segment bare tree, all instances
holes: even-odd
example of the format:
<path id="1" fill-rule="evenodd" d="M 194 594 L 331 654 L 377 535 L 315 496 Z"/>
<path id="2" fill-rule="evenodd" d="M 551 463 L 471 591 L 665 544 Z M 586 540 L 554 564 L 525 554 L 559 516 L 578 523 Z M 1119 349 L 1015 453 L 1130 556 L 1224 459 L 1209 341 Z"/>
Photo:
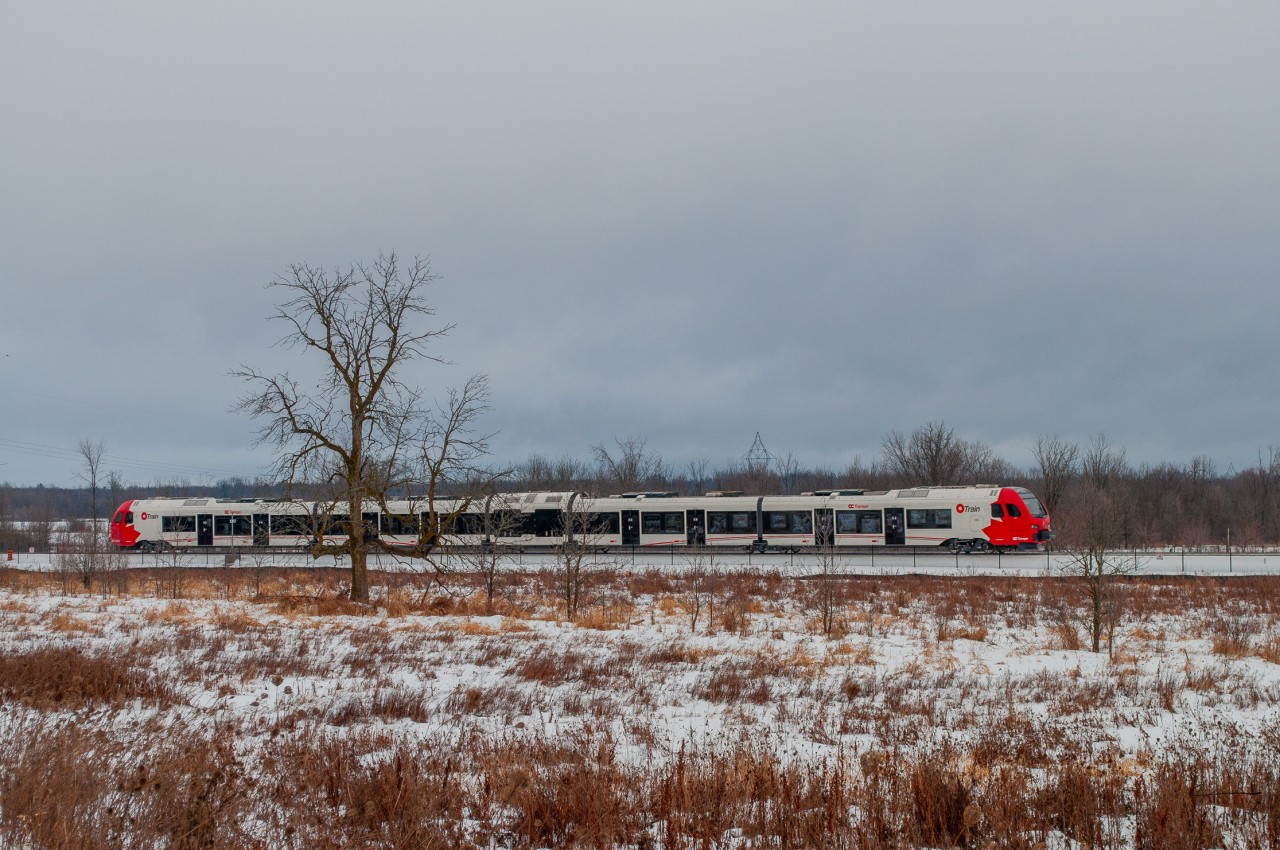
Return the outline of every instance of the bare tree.
<path id="1" fill-rule="evenodd" d="M 442 478 L 472 463 L 485 449 L 485 439 L 472 431 L 477 416 L 487 408 L 488 388 L 483 376 L 473 378 L 436 411 L 425 399 L 425 391 L 408 381 L 406 372 L 415 361 L 447 362 L 430 349 L 453 325 L 422 328 L 418 322 L 436 315 L 425 296 L 436 277 L 423 257 L 402 268 L 395 253 L 380 256 L 371 266 L 359 265 L 331 272 L 298 263 L 268 285 L 285 295 L 274 316 L 290 327 L 282 343 L 318 356 L 322 370 L 317 385 L 307 389 L 287 373 L 269 374 L 244 365 L 233 373 L 254 387 L 236 408 L 264 421 L 258 440 L 281 449 L 275 477 L 291 487 L 301 484 L 327 485 L 333 504 L 343 503 L 348 514 L 346 534 L 327 538 L 312 553 L 350 556 L 352 600 L 369 600 L 368 553 L 382 546 L 361 519 L 366 512 L 412 484 L 424 486 L 433 500 Z M 432 523 L 422 530 L 419 547 L 425 551 L 435 544 L 439 525 Z"/>
<path id="2" fill-rule="evenodd" d="M 714 569 L 712 559 L 706 549 L 691 550 L 683 559 L 686 567 L 680 573 L 680 580 L 683 585 L 681 595 L 689 620 L 691 633 L 696 633 L 703 612 L 706 612 L 707 633 L 710 634 L 715 624 L 715 611 L 717 594 L 723 582 L 723 576 Z"/>
<path id="3" fill-rule="evenodd" d="M 494 614 L 494 603 L 503 590 L 503 565 L 516 550 L 511 544 L 511 539 L 519 536 L 523 529 L 523 519 L 517 497 L 490 492 L 478 495 L 472 499 L 472 512 L 480 515 L 484 536 L 483 544 L 478 548 L 458 550 L 457 560 L 463 567 L 475 573 L 480 577 L 485 595 L 485 614 Z"/>
<path id="4" fill-rule="evenodd" d="M 84 466 L 75 475 L 88 486 L 90 497 L 90 512 L 89 527 L 87 533 L 64 540 L 64 550 L 74 550 L 74 563 L 85 590 L 91 590 L 95 576 L 104 568 L 100 561 L 104 550 L 99 527 L 98 494 L 99 483 L 103 475 L 102 461 L 106 445 L 101 441 L 93 441 L 87 438 L 79 441 L 77 449 Z"/>
<path id="5" fill-rule="evenodd" d="M 91 517 L 93 528 L 97 530 L 98 510 L 97 500 L 99 481 L 103 473 L 102 460 L 106 445 L 101 441 L 93 441 L 87 438 L 79 441 L 77 451 L 83 463 L 82 469 L 76 472 L 76 476 L 88 486 L 90 495 Z"/>
<path id="6" fill-rule="evenodd" d="M 800 467 L 799 460 L 789 451 L 784 457 L 777 459 L 777 477 L 783 494 L 795 494 L 796 486 L 800 473 Z"/>
<path id="7" fill-rule="evenodd" d="M 670 475 L 661 455 L 647 450 L 647 441 L 637 437 L 629 437 L 623 440 L 614 439 L 617 451 L 616 456 L 607 449 L 602 442 L 591 447 L 600 471 L 601 477 L 620 492 L 634 491 L 664 487 Z"/>
<path id="8" fill-rule="evenodd" d="M 530 491 L 566 491 L 582 489 L 582 483 L 591 475 L 585 464 L 567 455 L 555 459 L 536 453 L 531 455 L 513 470 L 512 478 L 518 488 Z"/>
<path id="9" fill-rule="evenodd" d="M 709 473 L 710 461 L 704 457 L 688 461 L 686 468 L 686 477 L 689 483 L 692 495 L 701 495 L 706 489 L 706 485 L 709 479 Z"/>
<path id="10" fill-rule="evenodd" d="M 816 604 L 819 614 L 819 621 L 824 636 L 830 639 L 840 624 L 838 597 L 837 596 L 837 577 L 839 573 L 837 558 L 833 545 L 815 548 L 816 563 L 818 567 L 816 591 Z"/>
<path id="11" fill-rule="evenodd" d="M 1062 568 L 1063 573 L 1074 580 L 1086 600 L 1087 624 L 1093 653 L 1099 652 L 1103 635 L 1112 635 L 1123 613 L 1118 585 L 1121 579 L 1139 572 L 1142 567 L 1134 555 L 1121 550 L 1126 531 L 1125 500 L 1121 487 L 1096 488 L 1091 481 L 1084 485 L 1088 492 L 1084 494 L 1083 509 L 1075 518 L 1077 526 L 1073 531 L 1074 544 L 1068 548 L 1068 559 Z"/>
<path id="12" fill-rule="evenodd" d="M 1127 464 L 1125 458 L 1125 450 L 1112 444 L 1105 434 L 1100 432 L 1093 439 L 1085 450 L 1081 463 L 1081 469 L 1083 474 L 1095 488 L 1105 489 L 1121 479 L 1127 471 Z"/>
<path id="13" fill-rule="evenodd" d="M 490 492 L 496 483 L 509 475 L 509 470 L 495 470 L 481 465 L 480 460 L 486 455 L 492 434 L 478 430 L 479 421 L 490 409 L 488 376 L 477 375 L 470 378 L 460 390 L 449 389 L 446 401 L 437 405 L 435 414 L 424 420 L 411 467 L 412 479 L 425 487 L 425 501 L 431 524 L 420 531 L 417 555 L 424 556 L 437 543 L 432 531 L 436 526 L 449 528 L 457 517 L 471 508 L 471 499 L 452 499 L 443 514 L 438 507 L 442 494 L 439 489 L 444 485 L 462 488 L 470 493 Z M 389 473 L 385 488 L 378 490 L 379 494 L 389 493 L 402 482 Z M 386 497 L 379 495 L 384 511 L 386 507 Z"/>
<path id="14" fill-rule="evenodd" d="M 1115 446 L 1100 432 L 1084 451 L 1081 466 L 1083 478 L 1069 512 L 1070 519 L 1068 557 L 1064 572 L 1074 578 L 1083 592 L 1087 606 L 1087 624 L 1092 651 L 1099 653 L 1103 636 L 1112 634 L 1122 615 L 1121 597 L 1117 586 L 1119 580 L 1140 570 L 1140 565 L 1135 558 L 1123 552 L 1129 533 L 1131 495 L 1125 481 L 1127 470 L 1124 448 Z"/>
<path id="15" fill-rule="evenodd" d="M 606 569 L 606 565 L 591 540 L 595 530 L 591 511 L 592 499 L 581 495 L 564 506 L 561 516 L 561 529 L 565 540 L 556 549 L 556 556 L 560 594 L 566 606 L 566 618 L 574 621 L 584 606 L 586 589 L 593 578 Z"/>
<path id="16" fill-rule="evenodd" d="M 731 462 L 726 470 L 717 472 L 715 478 L 717 488 L 723 490 L 740 490 L 747 494 L 756 495 L 775 493 L 779 491 L 780 485 L 775 463 L 745 459 L 735 462 Z"/>
<path id="17" fill-rule="evenodd" d="M 1050 516 L 1054 516 L 1062 500 L 1064 494 L 1077 474 L 1080 454 L 1079 446 L 1056 435 L 1051 436 L 1039 435 L 1033 448 L 1033 453 L 1037 463 L 1039 488 L 1038 493 Z"/>
<path id="18" fill-rule="evenodd" d="M 980 443 L 966 441 L 956 436 L 953 429 L 940 421 L 928 423 L 916 429 L 909 437 L 897 431 L 892 431 L 882 439 L 882 450 L 885 466 L 906 485 L 940 485 L 972 483 L 971 479 L 983 472 L 1004 472 L 991 450 Z"/>

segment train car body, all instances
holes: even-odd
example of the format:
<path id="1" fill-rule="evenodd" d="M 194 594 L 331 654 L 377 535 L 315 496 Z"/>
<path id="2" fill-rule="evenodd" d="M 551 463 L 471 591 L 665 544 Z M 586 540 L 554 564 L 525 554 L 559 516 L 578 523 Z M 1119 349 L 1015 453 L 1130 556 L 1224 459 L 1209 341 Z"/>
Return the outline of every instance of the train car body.
<path id="1" fill-rule="evenodd" d="M 501 545 L 522 548 L 556 547 L 572 540 L 603 549 L 694 547 L 739 548 L 757 551 L 810 549 L 821 547 L 944 547 L 959 551 L 1034 549 L 1053 537 L 1049 517 L 1038 499 L 1025 488 L 978 485 L 912 488 L 880 491 L 836 490 L 784 496 L 748 496 L 730 494 L 684 497 L 669 493 L 639 493 L 597 497 L 577 492 L 501 494 L 473 501 L 438 500 L 432 505 L 413 499 L 388 502 L 385 510 L 364 510 L 359 523 L 386 548 L 411 553 L 428 539 L 445 546 Z M 118 547 L 137 550 L 233 548 L 310 548 L 329 542 L 342 542 L 351 528 L 350 510 L 342 504 L 278 500 L 192 498 L 135 499 L 122 504 L 111 519 L 111 539 Z"/>

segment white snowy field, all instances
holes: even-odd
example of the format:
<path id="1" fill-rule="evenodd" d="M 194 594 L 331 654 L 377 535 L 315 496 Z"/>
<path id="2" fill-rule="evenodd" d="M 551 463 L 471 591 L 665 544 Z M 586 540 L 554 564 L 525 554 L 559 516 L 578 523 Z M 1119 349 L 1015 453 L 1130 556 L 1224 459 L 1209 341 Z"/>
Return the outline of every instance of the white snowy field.
<path id="1" fill-rule="evenodd" d="M 318 571 L 164 570 L 118 575 L 91 594 L 67 594 L 54 574 L 10 572 L 0 584 L 0 847 L 561 847 L 1275 847 L 1280 840 L 1280 579 L 1143 578 L 1120 583 L 1107 604 L 1109 642 L 1090 652 L 1086 601 L 1074 583 L 1009 575 L 987 577 L 940 566 L 943 576 L 891 575 L 920 567 L 877 563 L 886 574 L 797 581 L 786 561 L 691 573 L 635 566 L 591 573 L 577 622 L 564 620 L 560 578 L 540 560 L 504 572 L 491 608 L 467 575 L 443 589 L 393 575 L 367 609 L 341 601 L 341 577 Z"/>

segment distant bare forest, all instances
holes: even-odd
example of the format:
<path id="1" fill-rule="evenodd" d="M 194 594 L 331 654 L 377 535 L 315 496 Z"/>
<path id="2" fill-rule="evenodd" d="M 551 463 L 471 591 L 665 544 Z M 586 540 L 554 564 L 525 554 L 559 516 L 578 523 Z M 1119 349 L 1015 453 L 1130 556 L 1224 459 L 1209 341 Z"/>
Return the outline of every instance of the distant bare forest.
<path id="1" fill-rule="evenodd" d="M 1035 463 L 1028 469 L 1016 468 L 980 443 L 960 439 L 943 423 L 928 423 L 909 434 L 891 432 L 883 438 L 880 455 L 867 462 L 855 456 L 845 468 L 809 467 L 798 457 L 760 452 L 718 465 L 706 458 L 673 465 L 641 437 L 596 444 L 585 457 L 533 455 L 504 471 L 498 489 L 509 491 L 580 491 L 598 493 L 671 491 L 687 494 L 734 489 L 749 494 L 794 494 L 832 488 L 887 489 L 906 486 L 985 483 L 1026 486 L 1046 503 L 1059 536 L 1055 546 L 1069 546 L 1088 509 L 1103 495 L 1120 517 L 1124 547 L 1255 547 L 1280 545 L 1280 447 L 1268 447 L 1248 469 L 1222 471 L 1209 457 L 1196 457 L 1186 464 L 1131 465 L 1122 449 L 1101 434 L 1084 445 L 1054 436 L 1040 436 L 1034 448 Z M 90 488 L 24 487 L 1 484 L 0 489 L 0 549 L 48 549 L 60 527 L 92 517 L 93 494 Z M 181 480 L 128 485 L 112 474 L 97 490 L 98 513 L 104 518 L 124 500 L 146 496 L 204 496 L 220 498 L 278 498 L 286 495 L 282 487 L 269 481 L 229 478 L 210 485 Z M 456 481 L 455 493 L 475 492 L 468 481 Z"/>

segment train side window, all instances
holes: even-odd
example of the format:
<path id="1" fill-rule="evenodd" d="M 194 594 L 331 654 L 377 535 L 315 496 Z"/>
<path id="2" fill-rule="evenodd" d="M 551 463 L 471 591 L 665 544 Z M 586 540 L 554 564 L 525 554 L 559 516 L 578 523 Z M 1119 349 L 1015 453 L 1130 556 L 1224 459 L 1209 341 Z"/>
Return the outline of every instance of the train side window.
<path id="1" fill-rule="evenodd" d="M 641 516 L 642 534 L 683 533 L 684 529 L 684 514 L 680 512 L 643 512 Z"/>
<path id="2" fill-rule="evenodd" d="M 836 511 L 836 534 L 852 534 L 857 533 L 857 513 L 854 511 Z"/>
<path id="3" fill-rule="evenodd" d="M 769 533 L 790 534 L 811 534 L 813 528 L 812 515 L 811 511 L 764 511 L 765 528 Z"/>
<path id="4" fill-rule="evenodd" d="M 321 533 L 327 536 L 340 536 L 347 535 L 350 527 L 350 516 L 346 514 L 330 514 L 321 516 L 319 526 Z"/>
<path id="5" fill-rule="evenodd" d="M 708 512 L 707 517 L 708 526 L 707 530 L 709 534 L 720 534 L 727 533 L 729 529 L 729 514 L 726 512 Z"/>
<path id="6" fill-rule="evenodd" d="M 952 528 L 951 509 L 908 509 L 907 514 L 907 527 L 917 529 Z"/>
<path id="7" fill-rule="evenodd" d="M 732 527 L 735 532 L 749 531 L 754 533 L 755 529 L 755 514 L 748 512 L 736 512 L 731 515 Z"/>
<path id="8" fill-rule="evenodd" d="M 621 529 L 620 516 L 618 512 L 591 512 L 589 520 L 591 532 L 597 534 L 619 534 Z"/>
<path id="9" fill-rule="evenodd" d="M 128 525 L 133 525 L 134 521 L 134 515 L 132 511 L 130 511 L 125 513 L 124 518 L 124 523 Z"/>
<path id="10" fill-rule="evenodd" d="M 270 522 L 270 531 L 271 535 L 306 536 L 311 533 L 311 517 L 306 515 L 294 514 L 271 515 Z M 192 518 L 192 530 L 194 530 L 194 518 Z"/>
<path id="11" fill-rule="evenodd" d="M 232 516 L 219 515 L 214 517 L 214 536 L 232 536 Z"/>
<path id="12" fill-rule="evenodd" d="M 1004 518 L 1004 511 L 1003 506 L 999 503 L 992 503 L 991 507 L 993 518 Z"/>
<path id="13" fill-rule="evenodd" d="M 177 533 L 195 533 L 196 529 L 196 517 L 192 515 L 188 516 L 162 516 L 162 532 Z"/>
<path id="14" fill-rule="evenodd" d="M 112 520 L 112 524 L 121 524 L 124 520 L 124 512 L 119 510 L 114 516 Z"/>
<path id="15" fill-rule="evenodd" d="M 416 517 L 411 515 L 406 516 L 391 514 L 384 514 L 383 519 L 384 532 L 391 536 L 417 536 L 417 531 Z"/>
<path id="16" fill-rule="evenodd" d="M 451 526 L 445 533 L 453 535 L 484 535 L 484 518 L 482 514 L 464 513 L 454 517 Z"/>

